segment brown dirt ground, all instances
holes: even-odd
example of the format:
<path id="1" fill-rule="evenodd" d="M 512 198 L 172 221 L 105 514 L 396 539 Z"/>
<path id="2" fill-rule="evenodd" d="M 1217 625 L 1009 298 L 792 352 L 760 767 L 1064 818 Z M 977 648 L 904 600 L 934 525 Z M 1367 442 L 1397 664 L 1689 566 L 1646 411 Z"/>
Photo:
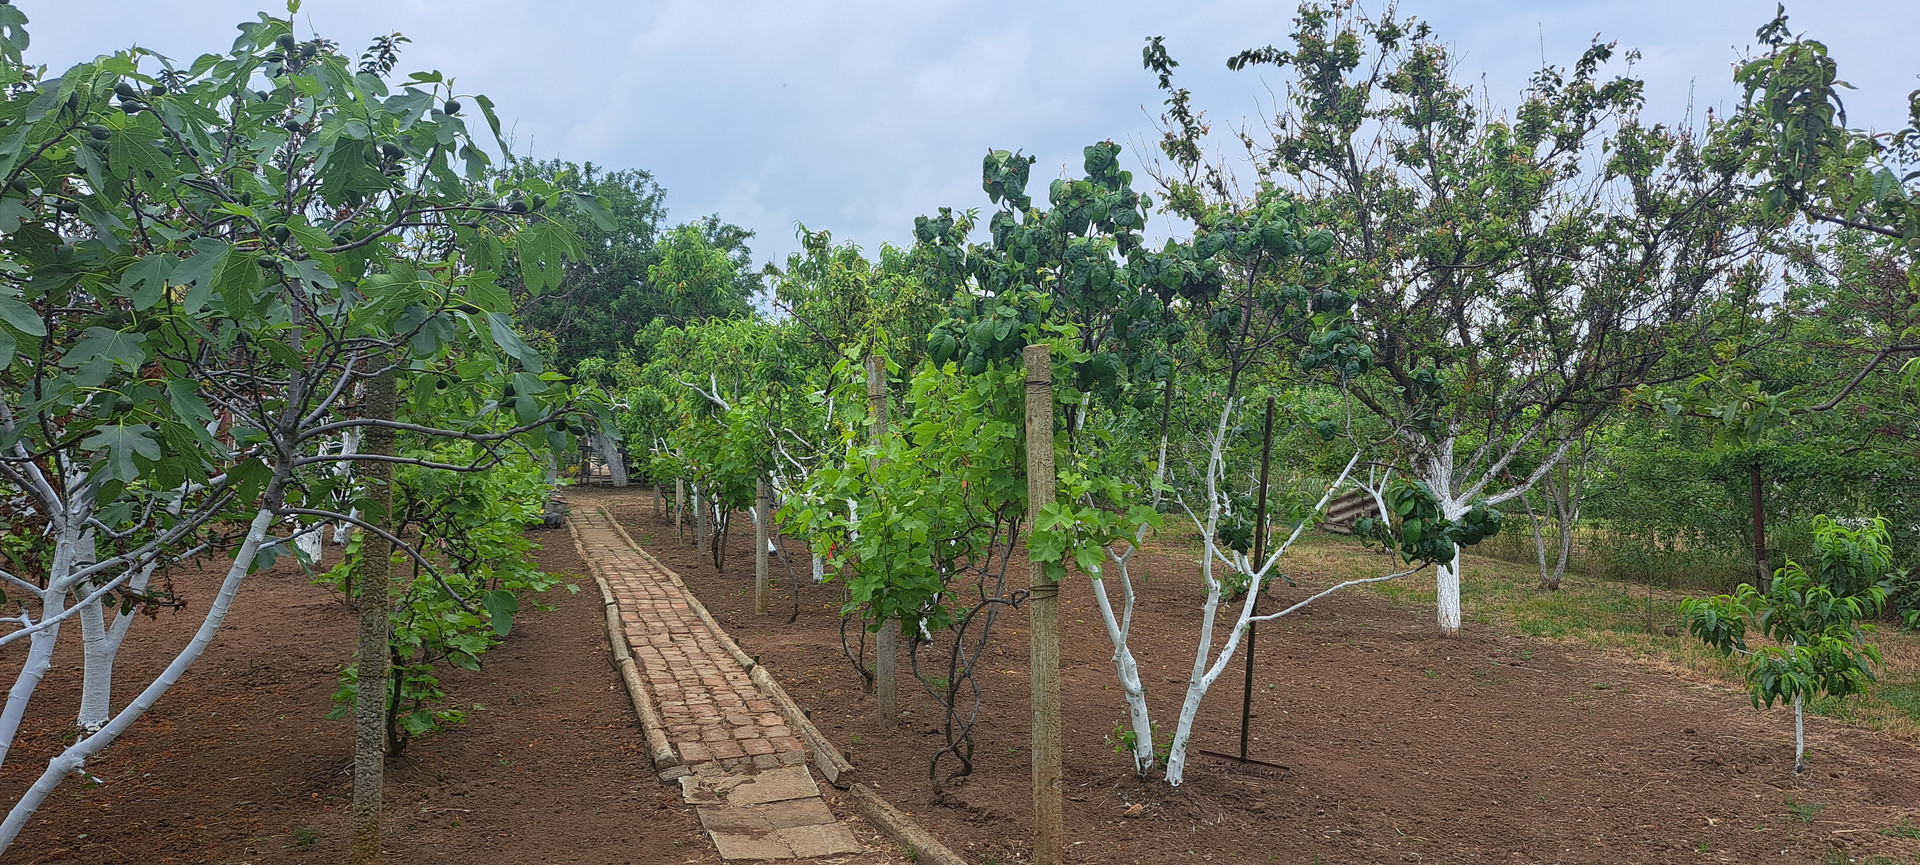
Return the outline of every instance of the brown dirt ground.
<path id="1" fill-rule="evenodd" d="M 280 566 L 248 578 L 224 630 L 192 671 L 141 721 L 90 766 L 106 785 L 90 789 L 70 780 L 55 792 L 5 858 L 8 863 L 335 863 L 347 860 L 352 734 L 350 722 L 325 720 L 338 669 L 352 653 L 356 613 L 284 559 Z M 577 595 L 559 586 L 541 598 L 556 609 L 521 616 L 509 641 L 485 655 L 483 670 L 443 675 L 451 705 L 480 705 L 464 726 L 413 742 L 402 762 L 389 768 L 386 789 L 387 848 L 391 862 L 672 864 L 719 861 L 679 795 L 653 778 L 630 704 L 610 666 L 599 592 L 586 580 Z M 64 659 L 35 696 L 30 721 L 0 775 L 1 807 L 9 806 L 61 744 L 69 721 L 78 702 L 78 627 L 62 634 Z M 116 699 L 125 700 L 187 641 L 218 578 L 213 572 L 179 569 L 174 577 L 191 608 L 135 624 L 122 655 Z M 565 529 L 533 532 L 543 567 L 558 574 L 585 573 Z M 0 648 L 0 678 L 12 683 L 25 643 Z"/>
<path id="2" fill-rule="evenodd" d="M 1682 862 L 1907 862 L 1920 855 L 1919 821 L 1920 746 L 1809 716 L 1810 769 L 1802 779 L 1792 776 L 1790 711 L 1755 712 L 1741 694 L 1699 685 L 1586 650 L 1481 626 L 1450 640 L 1439 636 L 1427 608 L 1360 593 L 1341 594 L 1260 633 L 1251 753 L 1288 769 L 1249 769 L 1195 755 L 1183 787 L 1136 780 L 1111 740 L 1126 718 L 1087 581 L 1073 578 L 1063 592 L 1062 671 L 1069 861 L 1080 863 L 1243 862 L 1665 863 Z M 648 492 L 606 502 L 640 542 L 678 571 L 749 654 L 758 655 L 869 780 L 973 863 L 1025 862 L 1029 788 L 1025 614 L 1003 616 L 980 674 L 985 689 L 974 774 L 950 789 L 952 804 L 936 804 L 926 772 L 942 710 L 911 680 L 901 684 L 904 722 L 892 730 L 877 729 L 873 701 L 840 651 L 837 586 L 803 586 L 798 621 L 785 625 L 792 587 L 777 564 L 778 616 L 752 615 L 751 522 L 740 517 L 724 574 L 676 537 L 670 520 L 654 516 Z M 1141 597 L 1132 639 L 1156 718 L 1170 729 L 1192 660 L 1202 592 L 1192 558 L 1178 550 L 1148 551 L 1137 558 Z M 1211 692 L 1196 726 L 1196 747 L 1235 750 L 1241 693 L 1239 659 Z M 1275 588 L 1280 599 L 1297 598 L 1322 580 L 1305 573 L 1301 589 Z M 788 544 L 799 571 L 805 548 Z"/>

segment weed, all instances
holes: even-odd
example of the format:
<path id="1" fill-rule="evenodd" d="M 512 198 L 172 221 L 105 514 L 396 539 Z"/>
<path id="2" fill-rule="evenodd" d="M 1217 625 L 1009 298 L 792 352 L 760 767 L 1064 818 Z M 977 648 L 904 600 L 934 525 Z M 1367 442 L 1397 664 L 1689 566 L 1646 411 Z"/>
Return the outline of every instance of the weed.
<path id="1" fill-rule="evenodd" d="M 1819 813 L 1827 808 L 1827 804 L 1810 802 L 1806 803 L 1800 803 L 1789 797 L 1784 803 L 1795 819 L 1802 823 L 1811 823 Z"/>
<path id="2" fill-rule="evenodd" d="M 313 847 L 319 840 L 319 834 L 313 829 L 306 827 L 294 827 L 293 832 L 293 837 L 296 844 L 303 848 Z"/>
<path id="3" fill-rule="evenodd" d="M 1916 827 L 1910 817 L 1903 817 L 1898 825 L 1890 829 L 1880 830 L 1881 834 L 1893 837 L 1898 837 L 1914 839 L 1920 839 L 1920 827 Z"/>

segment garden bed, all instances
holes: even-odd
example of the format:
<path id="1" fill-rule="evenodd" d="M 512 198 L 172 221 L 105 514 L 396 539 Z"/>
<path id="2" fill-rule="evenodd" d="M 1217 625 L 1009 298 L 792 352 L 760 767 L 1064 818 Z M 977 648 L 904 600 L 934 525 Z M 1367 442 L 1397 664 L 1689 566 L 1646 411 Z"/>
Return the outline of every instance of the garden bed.
<path id="1" fill-rule="evenodd" d="M 1753 711 L 1744 696 L 1576 648 L 1472 623 L 1458 639 L 1441 638 L 1427 606 L 1358 593 L 1338 595 L 1259 633 L 1251 754 L 1288 769 L 1245 768 L 1195 755 L 1182 788 L 1136 779 L 1113 741 L 1126 716 L 1087 581 L 1075 576 L 1062 591 L 1062 668 L 1068 861 L 1081 863 L 1238 862 L 1863 862 L 1919 854 L 1920 746 L 1817 718 L 1809 718 L 1810 769 L 1793 777 L 1790 713 Z M 840 649 L 838 585 L 802 586 L 798 620 L 788 625 L 792 586 L 777 563 L 775 616 L 752 614 L 751 523 L 738 518 L 724 575 L 653 512 L 651 494 L 636 490 L 610 510 L 645 547 L 678 572 L 748 653 L 767 665 L 867 779 L 970 862 L 1026 861 L 1029 785 L 1025 614 L 1003 616 L 980 673 L 984 690 L 973 775 L 950 785 L 947 803 L 935 803 L 926 760 L 939 745 L 941 709 L 901 667 L 902 724 L 879 730 L 873 700 Z M 1149 550 L 1135 560 L 1141 595 L 1132 637 L 1155 716 L 1169 727 L 1192 666 L 1202 593 L 1192 556 L 1179 549 Z M 1208 698 L 1196 727 L 1195 748 L 1236 750 L 1241 691 L 1238 658 Z M 791 541 L 786 548 L 804 580 L 805 548 Z M 1304 590 L 1279 587 L 1280 599 L 1304 597 Z M 1296 572 L 1304 588 L 1326 581 Z"/>

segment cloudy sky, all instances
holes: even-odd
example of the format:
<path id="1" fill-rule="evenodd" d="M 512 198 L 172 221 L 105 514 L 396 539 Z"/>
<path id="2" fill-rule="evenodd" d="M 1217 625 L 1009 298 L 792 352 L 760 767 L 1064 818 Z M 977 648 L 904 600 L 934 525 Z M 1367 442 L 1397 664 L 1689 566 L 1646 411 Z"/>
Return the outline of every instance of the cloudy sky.
<path id="1" fill-rule="evenodd" d="M 399 30 L 412 39 L 402 69 L 438 69 L 456 77 L 461 90 L 494 98 L 522 154 L 647 169 L 665 186 L 676 221 L 716 212 L 759 233 L 753 246 L 762 260 L 784 261 L 798 222 L 873 247 L 910 238 L 912 218 L 942 206 L 985 206 L 978 180 L 980 155 L 992 147 L 1036 153 L 1035 186 L 1076 167 L 1081 146 L 1110 137 L 1126 146 L 1131 160 L 1152 149 L 1159 98 L 1139 61 L 1143 37 L 1163 34 L 1197 100 L 1218 128 L 1260 118 L 1271 106 L 1273 74 L 1224 70 L 1226 55 L 1285 38 L 1294 6 L 1289 2 L 759 2 L 717 0 L 306 0 L 297 24 L 357 50 L 376 35 Z M 1649 116 L 1667 120 L 1737 99 L 1728 70 L 1773 11 L 1774 0 L 1401 0 L 1401 11 L 1430 20 L 1499 103 L 1509 104 L 1541 59 L 1568 64 L 1597 35 L 1644 53 L 1637 70 L 1648 79 Z M 56 68 L 136 43 L 183 61 L 230 45 L 236 22 L 252 18 L 262 0 L 11 0 L 31 17 L 29 60 Z M 1902 125 L 1920 66 L 1910 40 L 1920 29 L 1920 3 L 1903 0 L 1825 0 L 1788 4 L 1794 25 L 1829 43 L 1855 91 L 1848 104 L 1853 125 L 1886 128 Z"/>

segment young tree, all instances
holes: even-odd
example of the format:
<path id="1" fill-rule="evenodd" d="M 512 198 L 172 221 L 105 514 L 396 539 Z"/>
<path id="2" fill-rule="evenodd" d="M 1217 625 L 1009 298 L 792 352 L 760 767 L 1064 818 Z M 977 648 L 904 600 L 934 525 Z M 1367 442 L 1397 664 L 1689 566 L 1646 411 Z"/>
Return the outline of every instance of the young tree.
<path id="1" fill-rule="evenodd" d="M 1844 697 L 1863 691 L 1874 678 L 1871 665 L 1883 662 L 1877 649 L 1864 641 L 1874 627 L 1862 621 L 1879 613 L 1887 601 L 1882 582 L 1892 574 L 1892 560 L 1886 523 L 1877 519 L 1861 529 L 1850 529 L 1822 516 L 1814 521 L 1814 553 L 1810 569 L 1790 559 L 1777 571 L 1766 592 L 1744 583 L 1731 595 L 1683 601 L 1682 608 L 1689 632 L 1725 656 L 1738 653 L 1746 670 L 1746 680 L 1755 709 L 1791 700 L 1795 718 L 1795 773 L 1805 771 L 1804 708 L 1807 701 L 1821 696 Z M 1774 643 L 1749 650 L 1747 638 L 1750 628 Z"/>
<path id="2" fill-rule="evenodd" d="M 0 760 L 5 758 L 38 685 L 53 662 L 61 625 L 78 614 L 88 635 L 84 672 L 93 699 L 81 735 L 53 758 L 0 824 L 2 851 L 56 786 L 123 734 L 191 667 L 218 633 L 249 574 L 304 546 L 296 541 L 338 521 L 381 532 L 335 500 L 351 481 L 332 468 L 372 460 L 455 470 L 483 470 L 513 448 L 569 445 L 566 417 L 583 397 L 515 335 L 507 297 L 492 281 L 511 243 L 527 273 L 557 273 L 572 244 L 563 230 L 510 206 L 514 196 L 565 196 L 559 188 L 488 185 L 489 160 L 460 117 L 467 98 L 498 128 L 485 96 L 463 97 L 437 72 L 388 88 L 397 40 L 381 39 L 357 62 L 325 39 L 298 40 L 287 18 L 247 21 L 229 52 L 202 56 L 185 69 L 142 49 L 103 57 L 47 79 L 22 61 L 25 17 L 15 6 L 0 6 L 0 186 L 0 475 L 10 487 L 8 535 L 46 538 L 43 555 L 25 556 L 26 573 L 1 572 L 14 613 L 0 642 L 30 641 L 0 718 Z M 192 641 L 132 699 L 114 711 L 105 684 L 134 610 L 175 603 L 149 582 L 157 570 L 187 561 L 228 562 Z M 472 443 L 471 459 L 455 464 L 341 448 L 341 440 L 375 427 Z M 374 418 L 363 403 L 367 383 L 386 374 L 404 379 L 396 418 Z M 409 557 L 430 567 L 416 549 L 388 536 Z"/>

